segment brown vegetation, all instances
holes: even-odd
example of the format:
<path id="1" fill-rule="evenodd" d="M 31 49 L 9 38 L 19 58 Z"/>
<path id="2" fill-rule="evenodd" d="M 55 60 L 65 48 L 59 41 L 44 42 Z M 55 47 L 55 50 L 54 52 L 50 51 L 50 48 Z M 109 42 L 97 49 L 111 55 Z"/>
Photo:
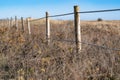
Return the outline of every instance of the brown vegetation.
<path id="1" fill-rule="evenodd" d="M 5 26 L 0 27 L 0 79 L 9 80 L 9 79 L 22 80 L 119 80 L 120 78 L 120 51 L 110 50 L 103 47 L 98 47 L 100 46 L 104 46 L 108 48 L 120 48 L 120 21 L 104 21 L 100 22 L 94 21 L 88 21 L 90 22 L 83 21 L 81 22 L 82 36 L 82 41 L 87 43 L 94 44 L 98 45 L 98 46 L 86 44 L 82 44 L 82 49 L 81 53 L 76 53 L 75 45 L 74 38 L 75 40 L 74 31 L 74 26 L 73 21 L 57 21 L 52 20 L 51 23 L 51 42 L 49 46 L 46 45 L 45 32 L 45 20 L 41 20 L 43 21 L 31 22 L 32 35 L 30 35 L 29 36 L 27 28 L 25 23 L 25 34 L 20 31 L 21 27 L 19 23 L 19 31 L 18 31 L 13 27 L 9 28 Z"/>

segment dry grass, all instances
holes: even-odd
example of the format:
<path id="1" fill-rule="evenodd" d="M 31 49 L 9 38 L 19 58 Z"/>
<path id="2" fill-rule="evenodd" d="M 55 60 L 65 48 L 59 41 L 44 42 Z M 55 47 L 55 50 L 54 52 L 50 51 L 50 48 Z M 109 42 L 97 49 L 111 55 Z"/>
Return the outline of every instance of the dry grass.
<path id="1" fill-rule="evenodd" d="M 41 20 L 43 21 L 39 21 L 31 23 L 32 35 L 29 35 L 28 32 L 26 25 L 25 26 L 26 33 L 23 33 L 20 31 L 21 27 L 19 23 L 19 31 L 18 31 L 13 27 L 9 29 L 7 26 L 1 27 L 0 28 L 0 79 L 9 80 L 9 79 L 22 80 L 119 80 L 120 78 L 120 51 L 116 51 L 110 50 L 95 46 L 84 44 L 82 44 L 82 49 L 81 53 L 76 53 L 75 44 L 74 42 L 68 42 L 62 40 L 73 40 L 74 40 L 74 26 L 73 21 L 58 21 L 52 20 L 51 23 L 51 38 L 54 40 L 51 40 L 51 44 L 48 46 L 46 45 L 45 34 L 45 20 Z M 120 48 L 120 21 L 104 21 L 100 22 L 92 21 L 85 22 L 87 21 L 82 21 L 81 23 L 82 35 L 82 41 L 85 42 L 99 45 L 100 46 L 105 46 L 111 48 Z M 61 40 L 63 41 L 57 41 L 57 40 Z"/>

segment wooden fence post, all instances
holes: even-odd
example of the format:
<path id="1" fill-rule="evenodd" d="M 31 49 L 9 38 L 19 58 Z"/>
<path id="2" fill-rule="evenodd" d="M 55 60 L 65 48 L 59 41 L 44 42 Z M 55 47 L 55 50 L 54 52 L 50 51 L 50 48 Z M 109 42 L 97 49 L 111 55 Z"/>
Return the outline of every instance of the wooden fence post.
<path id="1" fill-rule="evenodd" d="M 50 23 L 49 18 L 49 14 L 50 13 L 46 12 L 46 36 L 48 46 L 50 43 Z"/>
<path id="2" fill-rule="evenodd" d="M 7 26 L 10 30 L 10 19 L 8 17 L 6 22 L 7 24 Z"/>
<path id="3" fill-rule="evenodd" d="M 9 24 L 8 20 L 9 22 L 8 18 L 5 19 L 6 27 L 10 27 L 8 26 Z"/>
<path id="4" fill-rule="evenodd" d="M 2 19 L 2 26 L 5 26 L 4 23 L 5 25 L 4 20 L 4 19 Z"/>
<path id="5" fill-rule="evenodd" d="M 10 23 L 10 27 L 14 26 L 13 25 L 13 18 L 11 17 Z"/>
<path id="6" fill-rule="evenodd" d="M 21 29 L 23 33 L 24 31 L 24 21 L 23 17 L 21 17 L 21 21 L 22 29 Z"/>
<path id="7" fill-rule="evenodd" d="M 7 23 L 6 21 L 8 20 L 4 19 L 4 27 L 6 27 Z"/>
<path id="8" fill-rule="evenodd" d="M 2 26 L 4 26 L 4 19 L 2 19 Z"/>
<path id="9" fill-rule="evenodd" d="M 18 31 L 18 23 L 17 16 L 15 16 L 15 26 L 17 29 Z"/>
<path id="10" fill-rule="evenodd" d="M 27 18 L 27 23 L 29 34 L 30 36 L 31 34 L 31 29 L 30 24 L 30 20 L 31 19 Z"/>
<path id="11" fill-rule="evenodd" d="M 10 18 L 8 18 L 9 30 L 10 28 Z"/>
<path id="12" fill-rule="evenodd" d="M 8 24 L 9 26 L 8 22 L 8 18 L 6 18 L 5 23 L 6 23 L 6 27 L 9 27 Z"/>
<path id="13" fill-rule="evenodd" d="M 74 21 L 75 31 L 75 35 L 76 45 L 76 49 L 79 54 L 81 50 L 81 33 L 80 20 L 80 14 L 78 13 L 79 11 L 79 7 L 78 6 L 74 6 Z"/>

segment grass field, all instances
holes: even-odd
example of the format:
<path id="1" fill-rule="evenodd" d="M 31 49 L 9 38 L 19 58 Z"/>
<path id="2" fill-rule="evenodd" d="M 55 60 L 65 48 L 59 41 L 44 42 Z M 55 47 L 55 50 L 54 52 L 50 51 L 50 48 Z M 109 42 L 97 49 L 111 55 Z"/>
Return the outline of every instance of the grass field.
<path id="1" fill-rule="evenodd" d="M 51 20 L 51 41 L 50 46 L 46 45 L 45 28 L 45 20 L 40 20 L 42 21 L 31 22 L 31 30 L 32 34 L 30 36 L 28 33 L 27 24 L 24 25 L 25 30 L 24 34 L 21 30 L 21 25 L 19 21 L 19 27 L 18 31 L 14 26 L 10 28 L 6 25 L 1 24 L 0 22 L 0 80 L 4 79 L 5 80 L 13 79 L 16 80 L 120 80 L 120 51 L 114 50 L 111 49 L 120 49 L 120 21 L 99 21 L 101 22 L 95 21 L 81 21 L 81 25 L 82 41 L 82 49 L 80 53 L 76 53 L 75 44 L 74 39 L 75 41 L 75 36 L 74 25 L 73 21 L 55 20 Z M 100 47 L 104 46 L 108 48 Z"/>

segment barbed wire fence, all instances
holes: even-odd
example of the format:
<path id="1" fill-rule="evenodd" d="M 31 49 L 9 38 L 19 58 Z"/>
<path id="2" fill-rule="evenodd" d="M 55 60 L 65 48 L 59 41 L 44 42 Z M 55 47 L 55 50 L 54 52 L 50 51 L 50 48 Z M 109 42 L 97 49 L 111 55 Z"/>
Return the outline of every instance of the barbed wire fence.
<path id="1" fill-rule="evenodd" d="M 46 38 L 48 40 L 53 38 L 50 38 L 50 33 L 49 32 L 50 32 L 50 29 L 49 28 L 50 28 L 50 21 L 48 21 L 48 18 L 60 17 L 61 16 L 73 15 L 74 14 L 76 17 L 73 18 L 79 18 L 78 20 L 75 21 L 75 28 L 77 23 L 78 24 L 77 27 L 80 27 L 80 23 L 78 24 L 78 22 L 80 22 L 80 16 L 76 16 L 76 13 L 78 15 L 78 12 L 79 14 L 91 14 L 91 13 L 100 13 L 100 12 L 114 12 L 114 11 L 120 11 L 120 9 L 110 9 L 110 10 L 84 11 L 84 12 L 79 12 L 79 10 L 73 13 L 59 14 L 59 15 L 52 15 L 52 16 L 48 16 L 48 15 L 46 15 L 46 17 L 38 18 L 38 19 L 33 19 L 33 20 L 30 20 L 30 22 L 38 21 L 42 19 L 46 19 Z M 95 44 L 87 43 L 87 42 L 79 41 L 79 40 L 76 40 L 76 41 L 71 41 L 71 40 L 57 40 L 57 41 L 65 41 L 65 42 L 77 42 L 82 44 L 87 44 L 87 45 L 96 46 L 96 47 L 100 47 L 105 49 L 109 49 L 110 50 L 120 51 L 120 49 L 116 49 L 116 48 L 108 48 L 104 46 L 99 46 Z M 80 37 L 81 38 L 81 34 L 79 36 L 76 36 L 76 37 Z M 28 27 L 30 28 L 30 25 Z M 78 33 L 75 34 L 78 35 Z M 56 40 L 56 39 L 53 39 L 53 40 Z M 79 7 L 75 8 L 76 9 Z M 47 12 L 47 14 L 49 13 Z M 77 30 L 75 32 L 77 32 Z M 80 32 L 80 30 L 78 32 Z M 50 42 L 49 40 L 48 42 Z M 47 25 L 47 24 L 49 24 Z M 30 23 L 29 23 L 30 24 Z"/>
<path id="2" fill-rule="evenodd" d="M 47 14 L 46 17 L 42 17 L 37 19 L 30 20 L 30 18 L 27 18 L 25 24 L 27 24 L 28 27 L 28 30 L 30 35 L 31 34 L 31 28 L 30 28 L 31 27 L 30 24 L 32 22 L 38 21 L 42 19 L 48 19 L 48 18 L 60 17 L 60 16 L 68 16 L 68 15 L 72 15 L 75 14 L 74 12 L 73 13 L 59 14 L 59 15 L 52 15 L 52 16 L 48 16 Z M 114 11 L 120 11 L 120 9 L 98 10 L 97 11 L 84 11 L 84 12 L 80 12 L 79 11 L 75 13 L 79 13 L 79 14 L 91 14 L 91 13 L 100 13 L 101 12 L 102 13 L 102 12 L 114 12 Z M 11 17 L 11 19 L 8 19 L 8 18 L 7 19 L 1 19 L 1 21 L 3 21 L 3 25 L 4 23 L 7 23 L 7 25 L 9 25 L 9 26 L 15 26 L 18 27 L 18 21 L 17 21 L 17 16 L 15 16 L 15 21 L 13 21 L 13 18 Z M 50 38 L 50 33 L 48 34 L 47 31 L 50 31 L 50 29 L 48 29 L 50 27 L 50 21 L 47 22 L 47 20 L 46 20 L 46 24 L 49 24 L 49 25 L 47 25 L 46 27 L 49 26 L 48 28 L 45 28 L 49 30 L 46 30 L 46 37 L 49 35 Z M 21 17 L 21 25 L 23 25 L 21 26 L 22 27 L 22 31 L 24 31 L 24 20 L 23 20 L 23 17 Z M 66 42 L 77 42 L 77 41 L 70 41 L 70 40 L 58 40 L 58 41 L 66 41 Z M 112 50 L 116 50 L 119 51 L 120 49 L 116 49 L 116 48 L 107 48 L 106 46 L 105 49 L 112 49 Z M 85 44 L 86 43 L 89 44 L 89 43 L 86 42 L 81 42 L 81 41 L 78 42 Z M 98 46 L 104 48 L 103 46 Z M 80 16 L 77 16 L 78 19 Z M 92 45 L 96 45 L 96 44 L 92 44 Z M 75 22 L 78 22 L 78 21 L 75 21 Z M 49 39 L 49 38 L 46 38 L 46 39 Z M 53 39 L 54 41 L 55 39 Z M 48 12 L 47 12 L 48 13 Z M 6 22 L 5 22 L 6 21 Z M 5 25 L 4 25 L 5 26 Z M 79 25 L 78 25 L 79 26 Z M 80 32 L 80 31 L 79 32 Z M 52 38 L 51 38 L 52 39 Z"/>
<path id="3" fill-rule="evenodd" d="M 79 12 L 79 7 L 77 6 L 74 7 L 74 12 L 70 13 L 55 15 L 51 15 L 50 17 L 48 12 L 46 12 L 46 16 L 44 17 L 39 18 L 37 19 L 33 19 L 33 20 L 29 18 L 28 18 L 24 21 L 23 17 L 21 17 L 21 22 L 19 19 L 17 22 L 17 17 L 15 17 L 15 21 L 14 22 L 12 18 L 6 21 L 5 23 L 8 23 L 9 25 L 9 27 L 15 26 L 18 29 L 16 30 L 20 30 L 18 28 L 18 22 L 21 23 L 21 31 L 25 32 L 25 27 L 23 26 L 27 25 L 27 27 L 29 35 L 31 35 L 32 34 L 31 29 L 32 31 L 31 26 L 31 24 L 37 21 L 39 22 L 39 21 L 44 19 L 45 21 L 46 27 L 46 31 L 45 36 L 46 34 L 47 45 L 48 45 L 52 44 L 50 43 L 56 41 L 68 43 L 75 43 L 76 45 L 76 52 L 80 54 L 82 50 L 82 45 L 87 45 L 92 47 L 94 51 L 94 47 L 96 48 L 100 48 L 105 50 L 109 52 L 107 53 L 115 52 L 113 51 L 118 52 L 120 52 L 120 49 L 119 48 L 115 48 L 114 46 L 114 48 L 108 47 L 102 45 L 92 44 L 94 43 L 85 42 L 81 40 L 81 32 L 80 19 L 80 15 L 78 14 L 91 14 L 96 13 L 105 12 L 120 11 L 120 9 L 114 9 L 106 10 L 90 11 Z M 51 31 L 50 18 L 52 18 L 64 16 L 68 16 L 69 15 L 74 15 L 74 26 L 75 30 L 74 31 L 75 33 L 74 34 L 75 40 L 61 39 L 56 39 L 55 37 L 55 39 L 51 37 Z M 66 66 L 72 73 L 76 72 L 77 73 L 76 75 L 81 77 L 81 73 L 80 73 L 76 71 L 74 70 L 76 69 L 70 67 L 74 67 L 69 65 L 71 64 L 68 64 L 64 61 L 66 57 L 64 58 L 62 55 L 63 63 L 64 63 L 63 65 L 64 69 Z M 42 59 L 28 59 L 30 60 L 25 60 L 25 63 L 23 60 L 24 64 L 24 65 L 28 66 L 29 63 L 33 61 L 36 62 L 34 61 L 39 61 Z M 87 75 L 83 76 L 90 79 L 92 77 L 97 77 L 105 75 L 106 74 L 94 74 L 90 75 L 89 76 Z M 24 77 L 26 77 L 26 80 L 30 80 L 28 79 L 27 78 L 29 74 L 28 74 Z M 40 67 L 39 64 L 36 63 L 38 67 Z M 25 70 L 29 70 L 27 68 L 27 66 Z M 70 77 L 73 74 L 69 74 Z M 112 61 L 112 66 L 114 65 Z M 111 70 L 112 72 L 110 73 L 113 73 L 113 70 Z M 114 58 L 110 59 L 113 60 L 113 59 Z M 63 79 L 66 80 L 66 78 Z M 53 60 L 55 59 L 54 57 Z M 66 73 L 65 71 L 64 74 Z M 4 21 L 3 19 L 2 21 Z M 114 55 L 113 53 L 112 55 Z M 23 58 L 25 59 L 25 57 Z M 58 58 L 57 56 L 56 58 Z M 77 78 L 76 80 L 78 80 Z M 44 70 L 43 71 L 44 73 Z"/>

